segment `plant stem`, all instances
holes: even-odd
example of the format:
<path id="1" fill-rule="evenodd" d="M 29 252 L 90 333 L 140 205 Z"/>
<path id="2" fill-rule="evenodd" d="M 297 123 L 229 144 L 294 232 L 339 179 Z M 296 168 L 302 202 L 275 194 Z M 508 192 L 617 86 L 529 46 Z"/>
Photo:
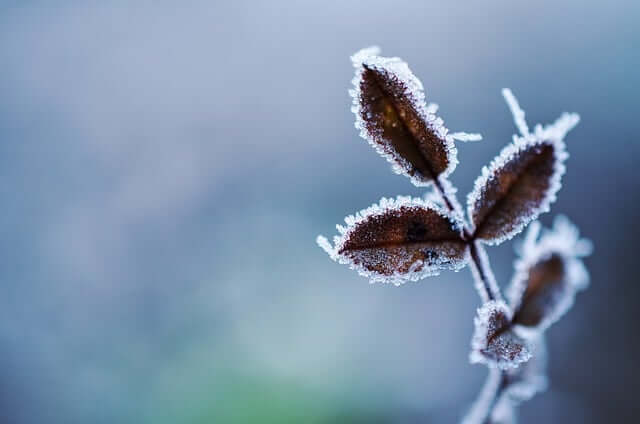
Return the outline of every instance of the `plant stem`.
<path id="1" fill-rule="evenodd" d="M 476 285 L 483 302 L 495 300 L 502 300 L 502 295 L 491 268 L 487 254 L 483 247 L 473 238 L 473 234 L 469 224 L 465 220 L 454 192 L 445 190 L 443 183 L 450 187 L 448 180 L 435 178 L 434 183 L 435 188 L 448 210 L 458 217 L 464 223 L 463 236 L 468 243 L 471 260 L 471 269 Z M 465 419 L 463 424 L 492 424 L 491 418 L 494 408 L 506 385 L 506 372 L 495 369 L 489 369 L 489 374 L 477 401 Z"/>
<path id="2" fill-rule="evenodd" d="M 502 300 L 502 296 L 490 266 L 489 260 L 485 250 L 477 241 L 471 240 L 469 244 L 470 250 L 470 255 L 472 259 L 471 264 L 471 270 L 476 281 L 476 285 L 483 300 L 483 302 L 494 300 Z"/>
<path id="3" fill-rule="evenodd" d="M 473 239 L 473 235 L 469 225 L 465 219 L 454 193 L 447 192 L 443 187 L 443 183 L 450 185 L 447 179 L 434 178 L 434 184 L 435 188 L 448 210 L 456 215 L 464 223 L 463 236 L 469 244 L 472 268 L 472 273 L 476 282 L 476 286 L 484 302 L 492 300 L 501 300 L 502 296 L 491 269 L 487 255 L 482 246 Z"/>
<path id="4" fill-rule="evenodd" d="M 506 385 L 506 380 L 504 372 L 494 368 L 490 368 L 488 376 L 478 398 L 462 422 L 462 424 L 491 424 L 492 420 L 491 416 L 496 405 Z"/>
<path id="5" fill-rule="evenodd" d="M 500 397 L 507 384 L 506 375 L 504 371 L 498 371 L 494 369 L 491 369 L 490 372 L 497 373 L 499 379 L 498 384 L 493 387 L 493 391 L 491 394 L 490 402 L 487 406 L 486 411 L 486 415 L 483 420 L 482 424 L 493 424 L 492 414 L 497 403 L 500 399 Z"/>

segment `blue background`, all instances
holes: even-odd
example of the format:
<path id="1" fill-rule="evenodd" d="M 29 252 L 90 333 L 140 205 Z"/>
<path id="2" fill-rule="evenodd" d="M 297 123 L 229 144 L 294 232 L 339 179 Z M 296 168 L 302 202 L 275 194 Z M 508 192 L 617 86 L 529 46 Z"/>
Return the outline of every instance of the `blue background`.
<path id="1" fill-rule="evenodd" d="M 4 423 L 284 423 L 365 423 L 455 422 L 475 398 L 487 373 L 484 367 L 467 363 L 473 316 L 479 301 L 468 270 L 397 287 L 373 284 L 331 261 L 313 242 L 317 234 L 333 235 L 336 222 L 386 196 L 423 194 L 391 169 L 356 133 L 347 92 L 353 73 L 348 57 L 362 47 L 378 43 L 386 55 L 407 59 L 451 130 L 481 132 L 485 138 L 481 143 L 458 144 L 460 164 L 452 177 L 462 200 L 481 170 L 516 131 L 499 90 L 511 86 L 526 111 L 530 124 L 551 122 L 564 110 L 579 112 L 583 122 L 566 138 L 571 156 L 559 199 L 543 222 L 560 212 L 567 214 L 595 244 L 595 254 L 586 261 L 592 275 L 592 288 L 578 296 L 575 308 L 549 332 L 551 390 L 522 406 L 522 422 L 631 422 L 636 418 L 639 383 L 637 239 L 639 232 L 638 117 L 640 90 L 640 3 L 635 1 L 437 2 L 367 0 L 345 2 L 189 1 L 4 2 L 0 8 L 0 391 L 0 420 Z M 512 243 L 488 250 L 499 282 L 505 286 L 512 274 Z"/>

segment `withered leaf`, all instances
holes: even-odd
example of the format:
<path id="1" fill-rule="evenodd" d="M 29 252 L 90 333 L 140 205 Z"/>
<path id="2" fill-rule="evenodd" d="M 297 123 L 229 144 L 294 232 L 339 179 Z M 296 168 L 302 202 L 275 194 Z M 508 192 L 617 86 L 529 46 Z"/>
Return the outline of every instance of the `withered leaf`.
<path id="1" fill-rule="evenodd" d="M 416 198 L 400 197 L 396 199 L 382 199 L 380 203 L 345 219 L 347 227 L 338 227 L 341 234 L 335 237 L 333 248 L 323 236 L 318 239 L 318 243 L 327 251 L 334 260 L 348 264 L 373 281 L 388 282 L 399 284 L 405 281 L 415 281 L 424 277 L 437 274 L 444 269 L 461 269 L 467 262 L 467 245 L 462 236 L 462 225 L 440 207 Z"/>
<path id="2" fill-rule="evenodd" d="M 485 363 L 490 366 L 502 369 L 515 368 L 521 363 L 527 361 L 531 356 L 530 350 L 526 341 L 514 332 L 511 325 L 511 311 L 503 301 L 493 301 L 486 302 L 478 311 L 478 316 L 474 319 L 475 330 L 472 342 L 472 350 L 470 358 L 472 363 Z"/>
<path id="3" fill-rule="evenodd" d="M 579 256 L 588 255 L 591 249 L 589 240 L 580 239 L 576 228 L 565 218 L 561 216 L 554 221 L 553 229 L 545 232 L 538 241 L 537 238 L 540 227 L 538 222 L 531 226 L 521 250 L 521 257 L 516 264 L 516 272 L 509 288 L 509 295 L 514 312 L 513 323 L 525 327 L 537 330 L 544 330 L 566 312 L 572 305 L 577 291 L 585 288 L 588 283 L 588 274 Z"/>
<path id="4" fill-rule="evenodd" d="M 422 85 L 409 69 L 406 63 L 397 58 L 385 58 L 377 56 L 379 50 L 365 49 L 352 57 L 355 68 L 354 88 L 351 92 L 353 99 L 353 110 L 356 115 L 356 127 L 361 130 L 361 135 L 383 156 L 393 165 L 394 171 L 407 175 L 416 186 L 424 186 L 439 176 L 448 174 L 454 169 L 457 162 L 456 151 L 452 137 L 447 135 L 448 130 L 444 127 L 441 119 L 437 117 L 426 107 Z"/>
<path id="5" fill-rule="evenodd" d="M 514 142 L 505 147 L 497 158 L 493 160 L 489 167 L 483 169 L 483 174 L 475 181 L 474 190 L 468 195 L 468 210 L 470 218 L 475 227 L 474 237 L 488 244 L 498 244 L 516 235 L 531 221 L 537 218 L 542 213 L 548 211 L 560 187 L 560 179 L 565 169 L 563 163 L 567 156 L 563 140 L 541 139 L 531 136 L 526 138 L 516 138 Z"/>
<path id="6" fill-rule="evenodd" d="M 537 263 L 529 270 L 527 281 L 527 286 L 518 310 L 515 312 L 513 321 L 517 324 L 529 327 L 536 327 L 547 317 L 551 315 L 567 298 L 571 296 L 573 289 L 567 280 L 566 275 L 567 273 L 566 264 L 562 257 L 557 254 L 553 254 L 548 258 Z"/>
<path id="7" fill-rule="evenodd" d="M 532 355 L 531 359 L 517 368 L 506 370 L 503 375 L 504 381 L 504 386 L 503 395 L 508 396 L 511 401 L 517 403 L 531 399 L 537 393 L 544 391 L 547 385 L 547 378 L 546 374 L 547 364 L 547 353 L 546 342 L 543 336 L 540 335 L 530 340 L 528 340 Z"/>

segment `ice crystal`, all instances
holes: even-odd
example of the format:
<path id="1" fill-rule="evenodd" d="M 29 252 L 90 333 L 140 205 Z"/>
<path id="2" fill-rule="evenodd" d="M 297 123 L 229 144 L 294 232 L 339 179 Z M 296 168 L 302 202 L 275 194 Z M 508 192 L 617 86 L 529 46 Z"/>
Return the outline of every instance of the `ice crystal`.
<path id="1" fill-rule="evenodd" d="M 482 140 L 482 136 L 481 134 L 473 133 L 458 132 L 450 134 L 451 138 L 455 140 L 464 142 L 471 141 L 478 141 Z"/>

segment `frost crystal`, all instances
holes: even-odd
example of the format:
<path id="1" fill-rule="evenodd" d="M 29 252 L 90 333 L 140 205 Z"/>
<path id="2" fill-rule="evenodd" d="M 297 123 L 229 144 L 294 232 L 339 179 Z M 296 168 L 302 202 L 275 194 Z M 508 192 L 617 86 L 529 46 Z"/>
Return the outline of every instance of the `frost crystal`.
<path id="1" fill-rule="evenodd" d="M 554 124 L 544 127 L 537 125 L 533 134 L 529 133 L 524 117 L 524 113 L 509 90 L 505 89 L 504 93 L 514 115 L 514 119 L 523 136 L 514 136 L 513 142 L 506 146 L 488 167 L 484 167 L 481 175 L 475 182 L 473 191 L 468 195 L 467 206 L 470 219 L 476 227 L 475 234 L 477 238 L 488 244 L 498 244 L 515 236 L 530 222 L 549 210 L 551 205 L 556 199 L 556 195 L 561 186 L 561 177 L 565 171 L 564 162 L 568 156 L 563 139 L 567 132 L 577 124 L 579 117 L 575 114 L 564 114 Z"/>
<path id="2" fill-rule="evenodd" d="M 426 105 L 422 83 L 415 77 L 405 62 L 396 57 L 386 58 L 378 56 L 380 51 L 376 46 L 361 50 L 351 57 L 356 70 L 353 82 L 354 87 L 350 92 L 353 99 L 352 110 L 356 117 L 355 127 L 360 130 L 360 135 L 372 145 L 378 153 L 387 159 L 392 165 L 394 172 L 408 176 L 415 186 L 425 186 L 440 176 L 444 177 L 453 171 L 457 163 L 457 152 L 453 139 L 465 141 L 480 140 L 479 134 L 454 133 L 450 135 L 441 118 L 435 115 L 438 108 L 436 104 Z"/>
<path id="3" fill-rule="evenodd" d="M 529 131 L 528 126 L 525 119 L 525 112 L 521 109 L 517 100 L 509 88 L 503 88 L 502 91 L 503 96 L 505 99 L 514 119 L 514 122 L 520 133 L 523 137 L 527 137 L 529 135 Z"/>
<path id="4" fill-rule="evenodd" d="M 417 198 L 399 197 L 395 199 L 383 199 L 377 204 L 345 219 L 347 227 L 337 226 L 340 234 L 334 237 L 333 247 L 325 237 L 318 237 L 317 242 L 332 258 L 340 263 L 348 264 L 362 275 L 370 278 L 372 282 L 388 282 L 398 285 L 406 281 L 416 281 L 427 276 L 436 275 L 443 269 L 457 270 L 463 268 L 468 259 L 467 245 L 462 238 L 462 224 L 438 205 Z"/>
<path id="5" fill-rule="evenodd" d="M 478 141 L 482 140 L 482 136 L 481 134 L 473 133 L 457 132 L 450 135 L 452 139 L 464 142 L 471 141 Z"/>
<path id="6" fill-rule="evenodd" d="M 509 301 L 514 311 L 514 323 L 533 330 L 542 331 L 559 319 L 573 304 L 576 292 L 584 289 L 588 286 L 589 277 L 581 258 L 590 254 L 592 250 L 591 241 L 580 238 L 577 228 L 564 216 L 557 216 L 551 230 L 544 231 L 540 237 L 541 228 L 539 223 L 534 223 L 528 231 L 523 243 L 516 248 L 521 257 L 514 263 L 516 271 L 507 293 Z"/>
<path id="7" fill-rule="evenodd" d="M 474 320 L 475 330 L 472 342 L 472 349 L 469 360 L 473 363 L 484 363 L 491 367 L 506 369 L 518 367 L 519 363 L 526 362 L 531 357 L 530 348 L 527 342 L 511 330 L 511 309 L 502 301 L 488 301 L 479 309 L 477 316 Z"/>

